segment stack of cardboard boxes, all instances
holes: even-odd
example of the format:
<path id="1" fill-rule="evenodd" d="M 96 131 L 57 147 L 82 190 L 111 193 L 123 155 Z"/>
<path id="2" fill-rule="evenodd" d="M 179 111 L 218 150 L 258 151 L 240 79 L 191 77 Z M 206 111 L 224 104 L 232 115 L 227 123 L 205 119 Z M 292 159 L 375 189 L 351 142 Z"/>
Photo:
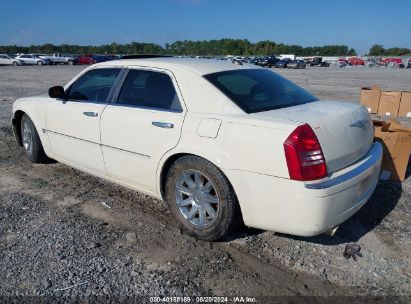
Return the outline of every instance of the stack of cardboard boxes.
<path id="1" fill-rule="evenodd" d="M 382 169 L 380 178 L 384 180 L 404 181 L 409 161 L 409 157 L 411 150 L 411 129 L 401 124 L 396 120 L 394 119 L 388 122 L 380 121 L 374 121 L 375 139 L 381 143 L 383 147 Z"/>
<path id="2" fill-rule="evenodd" d="M 361 90 L 360 103 L 364 105 L 368 109 L 369 113 L 373 114 L 393 116 L 411 117 L 411 92 L 391 91 L 381 91 L 380 87 L 376 85 L 370 88 L 362 88 Z"/>
<path id="3" fill-rule="evenodd" d="M 382 143 L 383 147 L 383 151 L 382 171 L 380 177 L 385 180 L 403 181 L 406 177 L 406 173 L 409 161 L 409 157 L 411 150 L 411 129 L 401 124 L 394 118 L 388 122 L 382 121 L 374 121 L 375 136 L 376 140 Z M 411 117 L 411 92 L 383 91 L 377 85 L 370 88 L 362 88 L 361 91 L 360 103 L 364 105 L 368 110 L 372 114 L 407 117 Z"/>

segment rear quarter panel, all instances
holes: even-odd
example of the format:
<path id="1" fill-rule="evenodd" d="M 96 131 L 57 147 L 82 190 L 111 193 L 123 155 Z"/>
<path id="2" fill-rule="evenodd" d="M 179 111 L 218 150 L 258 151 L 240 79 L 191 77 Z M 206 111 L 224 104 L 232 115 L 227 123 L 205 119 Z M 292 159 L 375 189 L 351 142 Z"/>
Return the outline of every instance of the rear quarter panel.
<path id="1" fill-rule="evenodd" d="M 277 129 L 274 122 L 270 122 L 270 127 L 263 122 L 259 125 L 243 119 L 237 118 L 236 119 L 220 116 L 198 113 L 194 114 L 189 112 L 186 116 L 182 130 L 181 138 L 177 146 L 165 154 L 160 162 L 157 173 L 160 177 L 162 167 L 168 158 L 176 154 L 183 153 L 196 155 L 204 158 L 211 162 L 225 172 L 229 170 L 238 170 L 251 172 L 284 178 L 289 178 L 289 175 L 284 153 L 283 144 L 295 126 L 291 124 L 287 126 L 279 122 Z M 200 122 L 205 119 L 221 120 L 221 125 L 215 138 L 206 137 L 200 136 L 198 131 Z M 160 190 L 160 183 L 157 189 Z M 233 185 L 235 189 L 237 185 Z"/>
<path id="2" fill-rule="evenodd" d="M 242 123 L 237 121 L 230 121 L 222 124 L 221 135 L 221 143 L 220 147 L 223 158 L 223 167 L 228 169 L 254 172 L 273 176 L 289 178 L 283 146 L 284 142 L 291 132 L 290 130 L 286 129 L 256 125 L 249 122 Z"/>

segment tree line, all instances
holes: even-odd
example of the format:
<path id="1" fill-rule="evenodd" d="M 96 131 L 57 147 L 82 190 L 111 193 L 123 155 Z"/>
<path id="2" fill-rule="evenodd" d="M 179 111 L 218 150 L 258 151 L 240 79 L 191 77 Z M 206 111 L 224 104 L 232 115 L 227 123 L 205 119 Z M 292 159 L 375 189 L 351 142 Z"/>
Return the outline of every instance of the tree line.
<path id="1" fill-rule="evenodd" d="M 407 48 L 403 48 L 395 47 L 386 49 L 380 44 L 375 44 L 370 48 L 369 55 L 372 56 L 400 56 L 404 55 L 411 54 L 411 49 Z"/>
<path id="2" fill-rule="evenodd" d="M 314 56 L 318 55 L 327 56 L 345 56 L 356 55 L 355 50 L 345 45 L 329 45 L 308 47 L 304 47 L 300 45 L 288 45 L 268 40 L 253 43 L 245 39 L 222 39 L 216 40 L 193 41 L 187 40 L 168 43 L 163 46 L 158 44 L 134 42 L 123 44 L 114 43 L 97 46 L 88 46 L 64 44 L 60 45 L 49 44 L 24 46 L 11 45 L 5 46 L 0 46 L 0 53 L 7 53 L 11 54 L 20 53 L 34 53 L 45 54 L 56 53 L 79 54 L 153 54 L 176 55 L 185 55 L 189 56 L 196 55 L 206 56 L 225 55 L 251 56 L 289 54 L 294 54 L 298 56 Z"/>

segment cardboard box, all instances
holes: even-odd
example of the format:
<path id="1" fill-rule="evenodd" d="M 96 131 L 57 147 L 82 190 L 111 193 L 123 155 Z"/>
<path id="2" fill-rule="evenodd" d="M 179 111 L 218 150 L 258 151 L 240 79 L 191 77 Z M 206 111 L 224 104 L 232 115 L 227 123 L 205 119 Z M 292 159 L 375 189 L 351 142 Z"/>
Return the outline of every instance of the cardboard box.
<path id="1" fill-rule="evenodd" d="M 367 108 L 369 113 L 376 114 L 378 111 L 379 102 L 380 100 L 381 90 L 379 86 L 374 85 L 373 87 L 369 88 L 370 87 L 365 87 L 361 88 L 360 101 L 360 103 L 366 107 Z"/>
<path id="2" fill-rule="evenodd" d="M 393 119 L 389 122 L 374 121 L 375 137 L 383 146 L 383 150 L 382 169 L 380 177 L 382 179 L 388 179 L 396 181 L 401 181 L 405 180 L 411 149 L 411 128 L 401 125 L 397 120 Z"/>
<path id="3" fill-rule="evenodd" d="M 409 117 L 411 117 L 411 92 L 402 92 L 401 100 L 400 105 L 398 116 Z"/>
<path id="4" fill-rule="evenodd" d="M 381 93 L 379 105 L 377 114 L 382 115 L 397 116 L 398 114 L 401 98 L 401 92 L 397 91 L 382 91 Z"/>

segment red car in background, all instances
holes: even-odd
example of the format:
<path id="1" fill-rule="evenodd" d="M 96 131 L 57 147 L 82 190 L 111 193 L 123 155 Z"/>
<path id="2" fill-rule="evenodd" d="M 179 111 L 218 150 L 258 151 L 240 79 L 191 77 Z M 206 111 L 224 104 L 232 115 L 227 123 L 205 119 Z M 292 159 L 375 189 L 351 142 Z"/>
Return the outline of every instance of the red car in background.
<path id="1" fill-rule="evenodd" d="M 82 64 L 87 64 L 89 65 L 102 62 L 108 61 L 116 59 L 116 58 L 106 56 L 98 55 L 94 55 L 86 54 L 79 57 L 76 63 L 77 64 L 81 65 Z"/>
<path id="2" fill-rule="evenodd" d="M 344 67 L 350 65 L 349 61 L 347 59 L 343 58 L 339 58 L 338 61 L 338 66 L 340 67 Z"/>
<path id="3" fill-rule="evenodd" d="M 380 61 L 379 64 L 383 66 L 394 65 L 396 65 L 401 68 L 404 68 L 404 63 L 403 63 L 401 58 L 394 58 L 390 57 L 392 58 L 385 58 Z"/>
<path id="4" fill-rule="evenodd" d="M 365 63 L 363 59 L 356 57 L 352 57 L 347 60 L 350 65 L 365 65 Z"/>
<path id="5" fill-rule="evenodd" d="M 96 63 L 94 59 L 92 54 L 85 54 L 77 58 L 76 64 L 83 65 L 88 64 L 86 65 L 90 65 Z"/>

